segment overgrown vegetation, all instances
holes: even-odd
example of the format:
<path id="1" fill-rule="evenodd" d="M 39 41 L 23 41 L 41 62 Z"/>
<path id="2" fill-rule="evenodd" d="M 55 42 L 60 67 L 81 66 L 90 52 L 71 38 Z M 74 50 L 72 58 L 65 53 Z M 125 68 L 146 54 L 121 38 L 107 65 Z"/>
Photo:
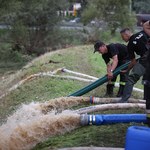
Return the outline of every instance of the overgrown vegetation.
<path id="1" fill-rule="evenodd" d="M 129 27 L 133 27 L 133 24 L 135 24 L 135 17 L 130 7 L 131 3 L 130 5 L 131 1 L 129 0 L 124 1 L 116 0 L 117 1 L 111 0 L 107 1 L 103 0 L 93 0 L 94 2 L 88 4 L 87 8 L 85 9 L 82 15 L 83 19 L 84 22 L 86 23 L 94 19 L 95 19 L 99 22 L 103 23 L 106 27 L 107 25 L 107 29 L 110 29 L 112 35 L 114 35 L 116 33 L 116 29 L 121 28 L 119 27 L 124 27 L 128 26 Z"/>

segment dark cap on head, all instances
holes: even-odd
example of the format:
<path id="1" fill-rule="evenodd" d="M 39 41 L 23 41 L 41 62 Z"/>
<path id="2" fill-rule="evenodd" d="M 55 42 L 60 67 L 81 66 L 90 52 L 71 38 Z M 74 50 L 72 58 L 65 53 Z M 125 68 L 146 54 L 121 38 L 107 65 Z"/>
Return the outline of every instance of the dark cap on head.
<path id="1" fill-rule="evenodd" d="M 125 28 L 121 30 L 120 33 L 125 33 L 127 31 L 132 31 L 128 28 Z"/>
<path id="2" fill-rule="evenodd" d="M 97 41 L 94 45 L 94 53 L 98 51 L 99 51 L 99 47 L 103 46 L 105 44 L 101 41 Z"/>

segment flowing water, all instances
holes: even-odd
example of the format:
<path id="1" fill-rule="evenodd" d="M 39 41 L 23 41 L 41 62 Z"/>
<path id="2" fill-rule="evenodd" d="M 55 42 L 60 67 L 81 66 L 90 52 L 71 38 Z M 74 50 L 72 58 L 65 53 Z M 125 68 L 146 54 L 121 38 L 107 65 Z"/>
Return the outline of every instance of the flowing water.
<path id="1" fill-rule="evenodd" d="M 49 102 L 41 103 L 35 103 L 33 102 L 27 105 L 22 105 L 14 114 L 9 117 L 8 116 L 7 122 L 0 126 L 0 150 L 29 150 L 35 146 L 36 144 L 45 140 L 50 137 L 68 132 L 79 127 L 80 125 L 80 115 L 70 110 L 63 110 L 62 108 L 60 112 L 58 112 L 58 105 L 56 110 L 55 106 Z M 61 104 L 64 100 L 63 98 L 62 102 L 59 98 L 59 106 L 61 106 Z M 73 103 L 68 101 L 68 103 L 67 107 L 70 105 L 74 105 Z M 62 104 L 63 108 L 66 106 Z M 58 100 L 57 103 L 58 104 Z"/>

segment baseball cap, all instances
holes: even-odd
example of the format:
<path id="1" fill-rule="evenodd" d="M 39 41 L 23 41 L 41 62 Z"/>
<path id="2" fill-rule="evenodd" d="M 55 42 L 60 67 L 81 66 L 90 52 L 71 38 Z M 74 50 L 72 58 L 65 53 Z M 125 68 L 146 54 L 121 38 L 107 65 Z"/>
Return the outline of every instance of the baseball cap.
<path id="1" fill-rule="evenodd" d="M 98 51 L 99 51 L 99 47 L 100 47 L 105 44 L 101 41 L 97 41 L 94 45 L 94 53 Z"/>

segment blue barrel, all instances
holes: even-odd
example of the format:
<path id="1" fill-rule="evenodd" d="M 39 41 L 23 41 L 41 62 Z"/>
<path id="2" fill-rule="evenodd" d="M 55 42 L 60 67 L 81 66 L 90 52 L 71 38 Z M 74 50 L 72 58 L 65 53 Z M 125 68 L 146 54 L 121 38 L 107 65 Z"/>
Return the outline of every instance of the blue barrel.
<path id="1" fill-rule="evenodd" d="M 141 126 L 132 126 L 128 128 L 126 135 L 126 137 L 125 150 L 150 150 L 150 129 L 149 127 Z"/>

